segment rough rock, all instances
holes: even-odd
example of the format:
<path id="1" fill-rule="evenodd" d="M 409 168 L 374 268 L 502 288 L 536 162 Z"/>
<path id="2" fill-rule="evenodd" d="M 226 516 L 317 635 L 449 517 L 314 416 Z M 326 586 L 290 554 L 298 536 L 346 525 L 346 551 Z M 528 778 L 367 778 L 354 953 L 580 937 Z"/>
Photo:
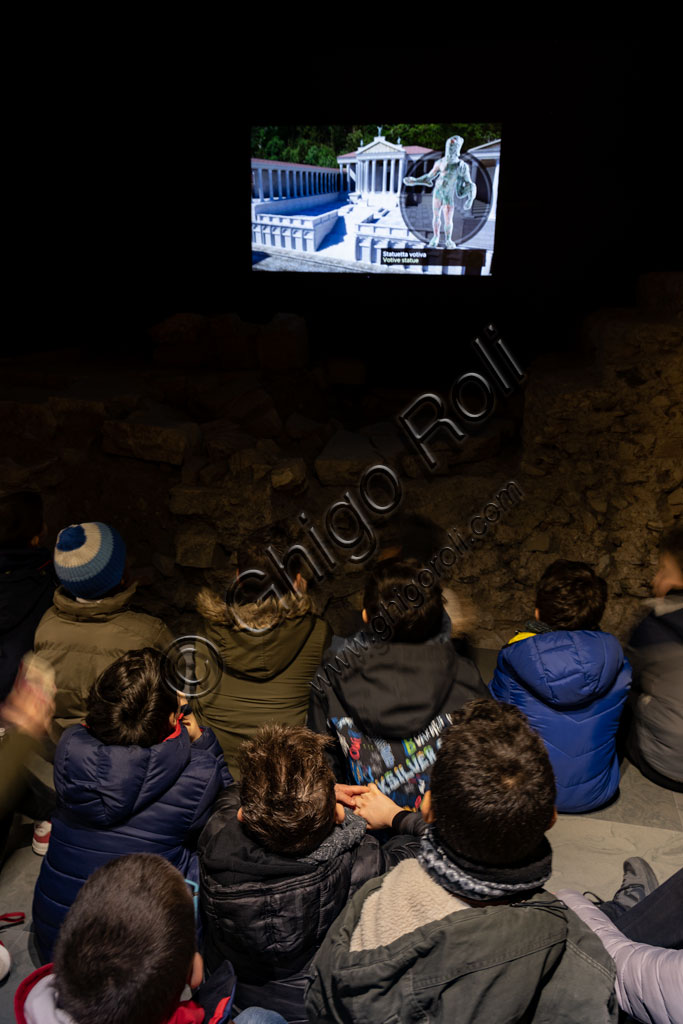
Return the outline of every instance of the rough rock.
<path id="1" fill-rule="evenodd" d="M 364 470 L 378 462 L 379 454 L 365 435 L 340 429 L 330 440 L 323 451 L 315 461 L 315 471 L 321 483 L 325 485 L 332 485 L 357 483 Z"/>
<path id="2" fill-rule="evenodd" d="M 269 394 L 263 388 L 258 388 L 244 394 L 231 403 L 229 410 L 229 415 L 231 419 L 239 423 L 248 433 L 258 437 L 275 437 L 282 433 L 283 428 L 282 422 Z"/>
<path id="3" fill-rule="evenodd" d="M 293 314 L 278 313 L 259 331 L 257 344 L 258 360 L 263 370 L 275 373 L 281 373 L 305 368 L 308 360 L 308 329 L 303 317 Z"/>
<path id="4" fill-rule="evenodd" d="M 151 461 L 181 465 L 200 442 L 201 434 L 197 424 L 166 419 L 153 413 L 134 413 L 125 420 L 108 420 L 103 423 L 103 447 L 105 452 Z"/>
<path id="5" fill-rule="evenodd" d="M 204 523 L 187 523 L 180 527 L 175 536 L 176 553 L 175 558 L 176 563 L 182 566 L 201 568 L 208 568 L 212 566 L 217 538 L 216 532 L 214 528 Z"/>
<path id="6" fill-rule="evenodd" d="M 285 430 L 289 437 L 296 440 L 304 438 L 319 431 L 323 425 L 308 417 L 299 413 L 294 412 L 286 419 L 285 426 Z"/>
<path id="7" fill-rule="evenodd" d="M 201 431 L 207 452 L 211 459 L 220 460 L 254 444 L 254 438 L 236 425 L 232 420 L 221 419 L 202 424 Z"/>
<path id="8" fill-rule="evenodd" d="M 271 473 L 271 483 L 274 489 L 279 490 L 287 490 L 300 488 L 304 483 L 306 479 L 306 465 L 304 459 L 294 457 L 283 461 L 276 464 Z"/>
<path id="9" fill-rule="evenodd" d="M 155 343 L 154 360 L 162 365 L 188 367 L 205 365 L 210 355 L 210 345 L 206 339 L 207 318 L 195 313 L 177 313 L 151 328 L 149 334 Z"/>
<path id="10" fill-rule="evenodd" d="M 259 333 L 259 326 L 245 322 L 237 314 L 227 313 L 209 318 L 206 327 L 206 340 L 216 365 L 227 370 L 249 370 L 258 368 L 258 355 L 256 345 L 256 339 Z"/>

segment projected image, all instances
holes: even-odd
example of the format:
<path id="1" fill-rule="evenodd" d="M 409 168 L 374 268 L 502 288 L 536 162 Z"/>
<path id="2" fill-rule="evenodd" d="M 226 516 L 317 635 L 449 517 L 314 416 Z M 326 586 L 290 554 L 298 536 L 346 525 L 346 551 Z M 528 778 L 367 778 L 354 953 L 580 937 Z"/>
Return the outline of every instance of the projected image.
<path id="1" fill-rule="evenodd" d="M 372 126 L 253 127 L 252 132 L 251 183 L 252 266 L 253 270 L 345 273 L 490 274 L 493 258 L 501 144 L 499 123 Z"/>

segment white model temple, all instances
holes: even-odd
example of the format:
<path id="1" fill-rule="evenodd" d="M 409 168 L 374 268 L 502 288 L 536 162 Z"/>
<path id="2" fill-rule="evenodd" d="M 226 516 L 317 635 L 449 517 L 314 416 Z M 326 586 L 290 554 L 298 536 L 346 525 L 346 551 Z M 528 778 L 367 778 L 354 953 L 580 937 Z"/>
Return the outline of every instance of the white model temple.
<path id="1" fill-rule="evenodd" d="M 363 269 L 362 264 L 379 265 L 381 248 L 425 248 L 424 242 L 409 230 L 400 213 L 399 202 L 404 178 L 418 162 L 422 172 L 428 171 L 441 156 L 440 152 L 423 147 L 389 142 L 379 131 L 374 139 L 354 152 L 338 155 L 336 168 L 307 165 L 283 161 L 251 158 L 252 248 L 269 254 L 274 250 L 284 250 L 341 264 L 336 269 L 344 269 L 343 263 L 352 264 L 347 269 Z M 493 245 L 501 143 L 498 139 L 469 150 L 487 170 L 492 184 L 492 200 L 487 223 L 466 247 L 487 250 L 482 273 L 488 273 Z"/>

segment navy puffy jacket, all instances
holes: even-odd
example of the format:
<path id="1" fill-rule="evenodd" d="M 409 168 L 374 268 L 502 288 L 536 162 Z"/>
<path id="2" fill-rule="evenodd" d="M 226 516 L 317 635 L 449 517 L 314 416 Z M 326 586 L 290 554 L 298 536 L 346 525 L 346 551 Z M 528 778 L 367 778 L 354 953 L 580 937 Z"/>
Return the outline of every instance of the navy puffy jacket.
<path id="1" fill-rule="evenodd" d="M 84 882 L 97 868 L 115 858 L 130 853 L 154 853 L 162 855 L 187 876 L 199 832 L 208 820 L 217 794 L 232 781 L 213 731 L 204 729 L 201 737 L 192 744 L 186 730 L 178 726 L 175 733 L 163 742 L 150 747 L 106 745 L 97 740 L 84 725 L 74 726 L 64 731 L 55 754 L 54 777 L 59 806 L 53 816 L 50 842 L 36 885 L 33 904 L 33 920 L 38 946 L 45 959 L 50 959 L 61 922 Z"/>
<path id="2" fill-rule="evenodd" d="M 500 651 L 490 690 L 494 698 L 517 706 L 544 740 L 555 774 L 557 786 L 557 807 L 559 812 L 583 812 L 599 807 L 613 796 L 619 786 L 619 768 L 615 746 L 615 739 L 621 713 L 631 681 L 631 668 L 617 639 L 604 631 L 557 630 L 538 634 L 512 642 Z"/>

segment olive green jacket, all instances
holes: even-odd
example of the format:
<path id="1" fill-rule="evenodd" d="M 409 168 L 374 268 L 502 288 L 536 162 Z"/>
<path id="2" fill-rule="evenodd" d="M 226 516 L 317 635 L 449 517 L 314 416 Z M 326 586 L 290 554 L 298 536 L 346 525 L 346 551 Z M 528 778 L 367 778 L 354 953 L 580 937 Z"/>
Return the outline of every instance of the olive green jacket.
<path id="1" fill-rule="evenodd" d="M 54 666 L 57 691 L 55 698 L 56 710 L 49 736 L 56 744 L 65 728 L 83 721 L 86 711 L 86 698 L 93 683 L 104 670 L 127 651 L 150 647 L 164 652 L 174 638 L 161 620 L 142 612 L 134 611 L 128 607 L 138 584 L 133 584 L 125 590 L 96 601 L 81 602 L 76 600 L 61 586 L 55 591 L 53 605 L 41 619 L 35 634 L 35 649 Z"/>
<path id="2" fill-rule="evenodd" d="M 307 714 L 311 681 L 331 638 L 331 630 L 323 620 L 308 612 L 298 617 L 284 620 L 269 629 L 257 632 L 237 628 L 218 618 L 205 618 L 205 636 L 218 648 L 223 664 L 223 669 L 214 688 L 192 702 L 199 723 L 212 728 L 223 750 L 230 771 L 237 782 L 241 778 L 237 762 L 237 751 L 244 740 L 252 737 L 260 726 L 275 722 L 288 725 L 304 725 Z"/>

